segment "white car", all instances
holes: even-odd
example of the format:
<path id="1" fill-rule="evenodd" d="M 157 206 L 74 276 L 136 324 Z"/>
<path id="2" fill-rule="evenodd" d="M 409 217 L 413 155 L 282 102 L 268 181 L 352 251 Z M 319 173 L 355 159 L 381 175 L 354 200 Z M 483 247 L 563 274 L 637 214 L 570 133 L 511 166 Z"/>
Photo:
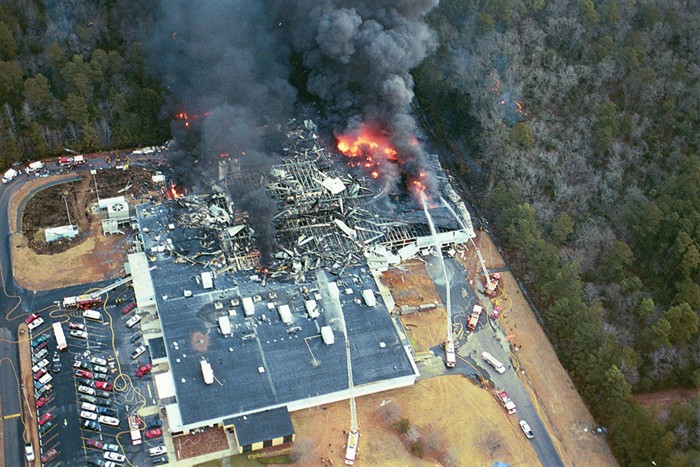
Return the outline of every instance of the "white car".
<path id="1" fill-rule="evenodd" d="M 93 395 L 93 397 L 96 393 L 95 389 L 86 386 L 80 385 L 78 387 L 78 392 L 89 395 Z"/>
<path id="2" fill-rule="evenodd" d="M 109 372 L 109 370 L 107 367 L 98 365 L 94 365 L 96 366 L 93 366 L 93 371 L 99 373 L 103 373 L 105 374 Z"/>
<path id="3" fill-rule="evenodd" d="M 153 457 L 156 456 L 165 454 L 167 452 L 167 448 L 163 445 L 151 448 L 148 450 L 149 456 Z"/>
<path id="4" fill-rule="evenodd" d="M 119 424 L 119 419 L 113 417 L 102 415 L 101 416 L 100 414 L 98 422 L 113 426 L 118 426 Z"/>
<path id="5" fill-rule="evenodd" d="M 132 317 L 126 322 L 126 324 L 127 328 L 131 328 L 139 322 L 140 322 L 142 318 L 141 315 L 136 315 Z"/>
<path id="6" fill-rule="evenodd" d="M 85 419 L 94 421 L 98 418 L 97 414 L 89 411 L 83 410 L 80 413 L 80 417 Z"/>
<path id="7" fill-rule="evenodd" d="M 29 462 L 34 461 L 35 457 L 34 449 L 32 444 L 30 443 L 25 445 L 25 452 L 26 460 Z"/>
<path id="8" fill-rule="evenodd" d="M 528 423 L 524 420 L 519 420 L 519 424 L 522 430 L 528 439 L 530 439 L 534 438 L 534 435 Z"/>
<path id="9" fill-rule="evenodd" d="M 131 359 L 135 359 L 142 355 L 145 351 L 146 349 L 144 345 L 137 347 L 130 355 Z"/>
<path id="10" fill-rule="evenodd" d="M 90 357 L 90 363 L 103 366 L 107 365 L 107 361 L 103 358 L 102 357 L 98 357 L 92 356 L 94 357 Z"/>
<path id="11" fill-rule="evenodd" d="M 104 459 L 113 461 L 117 462 L 121 462 L 125 461 L 126 457 L 122 454 L 113 452 L 105 452 L 104 455 Z"/>
<path id="12" fill-rule="evenodd" d="M 73 337 L 85 339 L 88 339 L 88 334 L 87 332 L 73 329 L 74 330 L 70 330 L 70 335 Z"/>
<path id="13" fill-rule="evenodd" d="M 92 412 L 96 412 L 97 407 L 93 404 L 88 402 L 82 402 L 81 405 L 81 409 L 84 410 Z"/>
<path id="14" fill-rule="evenodd" d="M 45 322 L 44 321 L 43 318 L 39 317 L 35 319 L 30 323 L 28 324 L 28 328 L 31 332 Z"/>

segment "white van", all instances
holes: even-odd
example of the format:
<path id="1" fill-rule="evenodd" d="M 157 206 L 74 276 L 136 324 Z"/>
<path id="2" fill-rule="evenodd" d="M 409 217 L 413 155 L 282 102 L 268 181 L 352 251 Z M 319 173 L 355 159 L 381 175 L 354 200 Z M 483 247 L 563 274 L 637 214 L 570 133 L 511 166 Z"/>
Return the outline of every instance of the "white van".
<path id="1" fill-rule="evenodd" d="M 83 311 L 83 316 L 84 318 L 93 320 L 98 321 L 102 321 L 102 316 L 100 312 L 93 310 L 88 309 Z"/>
<path id="2" fill-rule="evenodd" d="M 39 380 L 40 383 L 43 384 L 47 384 L 53 380 L 52 375 L 49 373 L 44 374 Z"/>
<path id="3" fill-rule="evenodd" d="M 499 374 L 503 374 L 505 372 L 505 368 L 500 361 L 499 361 L 488 352 L 483 352 L 482 355 L 483 360 L 484 360 L 494 368 Z"/>

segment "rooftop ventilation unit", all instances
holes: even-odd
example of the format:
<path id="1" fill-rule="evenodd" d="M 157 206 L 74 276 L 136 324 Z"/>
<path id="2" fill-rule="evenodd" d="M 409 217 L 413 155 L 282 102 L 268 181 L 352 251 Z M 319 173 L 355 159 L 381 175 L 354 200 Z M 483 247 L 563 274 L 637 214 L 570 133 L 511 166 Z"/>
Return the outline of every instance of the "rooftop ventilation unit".
<path id="1" fill-rule="evenodd" d="M 212 384 L 214 380 L 214 375 L 213 370 L 210 363 L 203 359 L 200 363 L 203 377 L 206 384 Z"/>

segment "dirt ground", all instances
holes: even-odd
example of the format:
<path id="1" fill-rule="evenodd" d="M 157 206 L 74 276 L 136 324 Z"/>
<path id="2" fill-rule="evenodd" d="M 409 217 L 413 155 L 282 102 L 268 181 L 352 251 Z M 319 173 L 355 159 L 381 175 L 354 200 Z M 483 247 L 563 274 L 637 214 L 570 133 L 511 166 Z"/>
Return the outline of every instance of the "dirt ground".
<path id="1" fill-rule="evenodd" d="M 360 439 L 356 466 L 429 466 L 442 465 L 487 466 L 499 461 L 514 465 L 540 465 L 531 445 L 517 428 L 517 419 L 508 416 L 488 392 L 473 384 L 463 376 L 456 375 L 422 380 L 412 387 L 357 398 Z M 342 465 L 350 420 L 349 403 L 345 401 L 325 406 L 294 412 L 292 418 L 297 434 L 295 448 L 301 456 L 296 465 L 305 466 L 332 465 Z M 389 421 L 407 417 L 411 427 L 409 434 L 417 430 L 428 457 L 419 458 L 411 454 L 410 442 Z"/>
<path id="2" fill-rule="evenodd" d="M 401 315 L 401 319 L 408 337 L 417 353 L 428 351 L 429 347 L 442 343 L 445 339 L 445 328 L 446 312 L 436 289 L 423 263 L 417 260 L 402 264 L 401 268 L 393 268 L 383 273 L 382 278 L 385 285 L 391 290 L 392 295 L 398 310 L 402 306 L 418 306 L 429 303 L 438 303 L 438 308 L 430 310 Z"/>
<path id="3" fill-rule="evenodd" d="M 225 432 L 221 429 L 210 429 L 200 433 L 178 436 L 173 438 L 173 442 L 177 459 L 180 460 L 194 457 L 210 453 L 229 449 L 227 438 Z"/>
<path id="4" fill-rule="evenodd" d="M 560 363 L 552 346 L 510 272 L 503 272 L 503 294 L 499 299 L 505 311 L 501 318 L 501 322 L 514 347 L 520 347 L 514 353 L 521 369 L 525 369 L 524 383 L 538 403 L 538 409 L 551 434 L 566 466 L 583 466 L 594 465 L 598 466 L 617 465 L 604 437 L 593 435 L 590 430 L 595 428 L 596 424 L 565 370 Z M 504 261 L 493 244 L 483 232 L 478 232 L 478 236 L 475 240 L 489 269 L 504 267 Z M 481 270 L 473 247 L 471 247 L 465 262 L 469 278 L 473 280 L 481 280 Z"/>

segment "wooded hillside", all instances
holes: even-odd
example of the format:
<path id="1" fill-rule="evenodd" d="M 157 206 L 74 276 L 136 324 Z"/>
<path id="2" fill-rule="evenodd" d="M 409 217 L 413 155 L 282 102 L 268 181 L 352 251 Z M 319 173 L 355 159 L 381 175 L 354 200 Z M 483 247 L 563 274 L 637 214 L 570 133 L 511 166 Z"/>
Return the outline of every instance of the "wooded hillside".
<path id="1" fill-rule="evenodd" d="M 443 0 L 430 19 L 441 38 L 441 49 L 415 72 L 418 99 L 441 143 L 453 157 L 448 161 L 473 190 L 515 267 L 534 294 L 561 358 L 598 419 L 611 427 L 611 439 L 622 464 L 648 463 L 686 465 L 698 462 L 700 413 L 671 413 L 665 423 L 655 422 L 634 403 L 631 391 L 648 391 L 663 388 L 700 386 L 700 337 L 698 329 L 700 302 L 700 163 L 698 156 L 700 93 L 700 11 L 694 2 L 587 0 L 546 2 L 539 0 Z"/>

